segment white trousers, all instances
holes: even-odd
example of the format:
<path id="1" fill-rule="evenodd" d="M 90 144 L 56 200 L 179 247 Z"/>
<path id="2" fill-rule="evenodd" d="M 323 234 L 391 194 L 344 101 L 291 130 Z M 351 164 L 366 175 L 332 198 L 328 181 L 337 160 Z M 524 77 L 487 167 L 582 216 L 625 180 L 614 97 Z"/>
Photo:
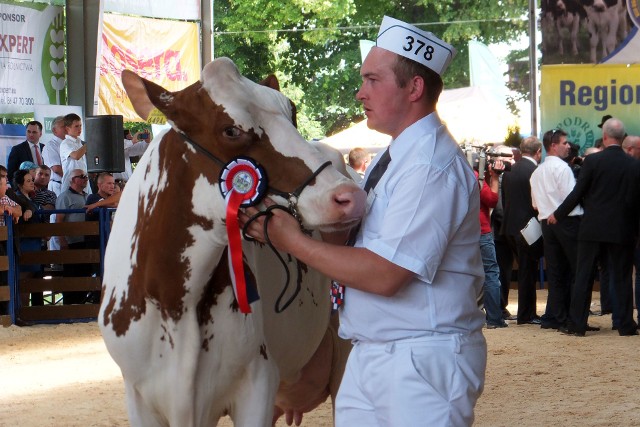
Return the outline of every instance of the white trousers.
<path id="1" fill-rule="evenodd" d="M 474 418 L 474 407 L 483 390 L 487 355 L 486 341 L 480 332 L 470 336 L 442 334 L 424 338 L 398 341 L 387 343 L 354 343 L 336 400 L 336 427 L 343 427 L 378 427 L 452 426 L 457 427 L 472 426 Z"/>

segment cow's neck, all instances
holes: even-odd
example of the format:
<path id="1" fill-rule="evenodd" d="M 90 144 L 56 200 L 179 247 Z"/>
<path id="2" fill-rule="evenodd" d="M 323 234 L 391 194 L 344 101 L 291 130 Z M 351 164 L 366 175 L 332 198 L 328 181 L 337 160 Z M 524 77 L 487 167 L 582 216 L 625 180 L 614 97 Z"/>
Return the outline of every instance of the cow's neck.
<path id="1" fill-rule="evenodd" d="M 224 203 L 213 177 L 218 173 L 208 159 L 188 148 L 178 136 L 171 132 L 154 149 L 145 168 L 144 184 L 140 192 L 138 207 L 138 219 L 134 234 L 134 246 L 138 257 L 154 257 L 154 263 L 138 261 L 129 280 L 144 285 L 144 294 L 167 309 L 163 317 L 179 317 L 186 306 L 200 303 L 204 294 L 218 294 L 229 284 L 221 278 L 222 272 L 214 276 L 214 270 L 220 261 L 226 263 L 226 257 L 222 259 L 223 252 L 227 244 L 226 229 L 220 213 L 224 211 Z M 182 286 L 163 286 L 167 282 L 184 284 Z M 151 271 L 141 266 L 157 266 Z M 215 276 L 217 283 L 212 283 L 210 279 Z"/>

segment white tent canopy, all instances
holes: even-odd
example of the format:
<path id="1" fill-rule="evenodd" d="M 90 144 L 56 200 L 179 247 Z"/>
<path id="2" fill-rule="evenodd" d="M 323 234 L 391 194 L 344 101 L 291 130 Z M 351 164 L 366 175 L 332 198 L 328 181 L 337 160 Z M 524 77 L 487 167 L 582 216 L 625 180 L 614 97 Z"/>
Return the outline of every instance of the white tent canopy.
<path id="1" fill-rule="evenodd" d="M 507 137 L 509 125 L 515 124 L 515 118 L 506 108 L 504 99 L 500 99 L 488 86 L 473 86 L 463 88 L 446 90 L 442 92 L 437 107 L 438 113 L 447 126 L 449 130 L 459 143 L 466 142 L 482 143 L 501 142 Z M 354 125 L 347 129 L 321 141 L 345 153 L 355 147 L 363 147 L 374 153 L 384 149 L 390 141 L 390 137 L 368 128 L 365 120 Z"/>

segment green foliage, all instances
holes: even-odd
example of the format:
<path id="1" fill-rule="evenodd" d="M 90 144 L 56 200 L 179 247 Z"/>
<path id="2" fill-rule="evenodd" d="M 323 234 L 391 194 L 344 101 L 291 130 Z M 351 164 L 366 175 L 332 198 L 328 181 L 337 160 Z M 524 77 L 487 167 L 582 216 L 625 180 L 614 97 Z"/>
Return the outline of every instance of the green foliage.
<path id="1" fill-rule="evenodd" d="M 504 143 L 505 145 L 516 148 L 519 148 L 521 142 L 523 138 L 522 137 L 520 133 L 520 128 L 517 126 L 510 126 L 508 131 L 508 135 L 505 140 Z"/>
<path id="2" fill-rule="evenodd" d="M 215 57 L 228 56 L 234 60 L 243 74 L 252 80 L 259 81 L 269 74 L 277 74 L 283 91 L 298 105 L 298 121 L 302 134 L 308 138 L 330 135 L 363 118 L 361 105 L 354 97 L 361 83 L 359 72 L 361 64 L 359 40 L 375 40 L 383 14 L 388 15 L 414 24 L 437 35 L 458 48 L 458 54 L 444 77 L 446 88 L 469 86 L 469 60 L 467 44 L 471 38 L 488 44 L 514 40 L 528 30 L 528 22 L 521 18 L 527 14 L 528 1 L 522 0 L 502 0 L 498 2 L 486 0 L 399 0 L 392 2 L 384 0 L 293 0 L 284 3 L 271 0 L 216 0 L 214 4 L 214 33 Z"/>

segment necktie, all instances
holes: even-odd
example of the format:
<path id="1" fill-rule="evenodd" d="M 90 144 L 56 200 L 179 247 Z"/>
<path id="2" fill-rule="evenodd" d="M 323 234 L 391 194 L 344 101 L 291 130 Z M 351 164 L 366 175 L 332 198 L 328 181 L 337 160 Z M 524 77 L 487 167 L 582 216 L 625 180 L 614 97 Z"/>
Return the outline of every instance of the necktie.
<path id="1" fill-rule="evenodd" d="M 391 157 L 389 151 L 389 146 L 381 156 L 379 160 L 369 174 L 366 183 L 365 181 L 364 191 L 368 193 L 371 189 L 375 187 L 385 172 L 391 160 Z M 334 311 L 344 304 L 345 294 L 346 289 L 342 284 L 332 279 L 330 295 L 333 312 Z M 353 246 L 357 235 L 361 226 L 359 225 L 353 229 L 346 244 L 348 246 Z"/>
<path id="2" fill-rule="evenodd" d="M 43 163 L 41 155 L 39 149 L 37 142 L 34 146 L 36 156 L 35 160 L 36 160 L 38 166 L 43 165 Z"/>
<path id="3" fill-rule="evenodd" d="M 370 189 L 375 187 L 385 172 L 391 160 L 391 157 L 389 152 L 389 148 L 387 148 L 378 161 L 369 175 L 365 184 L 364 189 L 365 192 L 368 193 Z"/>

